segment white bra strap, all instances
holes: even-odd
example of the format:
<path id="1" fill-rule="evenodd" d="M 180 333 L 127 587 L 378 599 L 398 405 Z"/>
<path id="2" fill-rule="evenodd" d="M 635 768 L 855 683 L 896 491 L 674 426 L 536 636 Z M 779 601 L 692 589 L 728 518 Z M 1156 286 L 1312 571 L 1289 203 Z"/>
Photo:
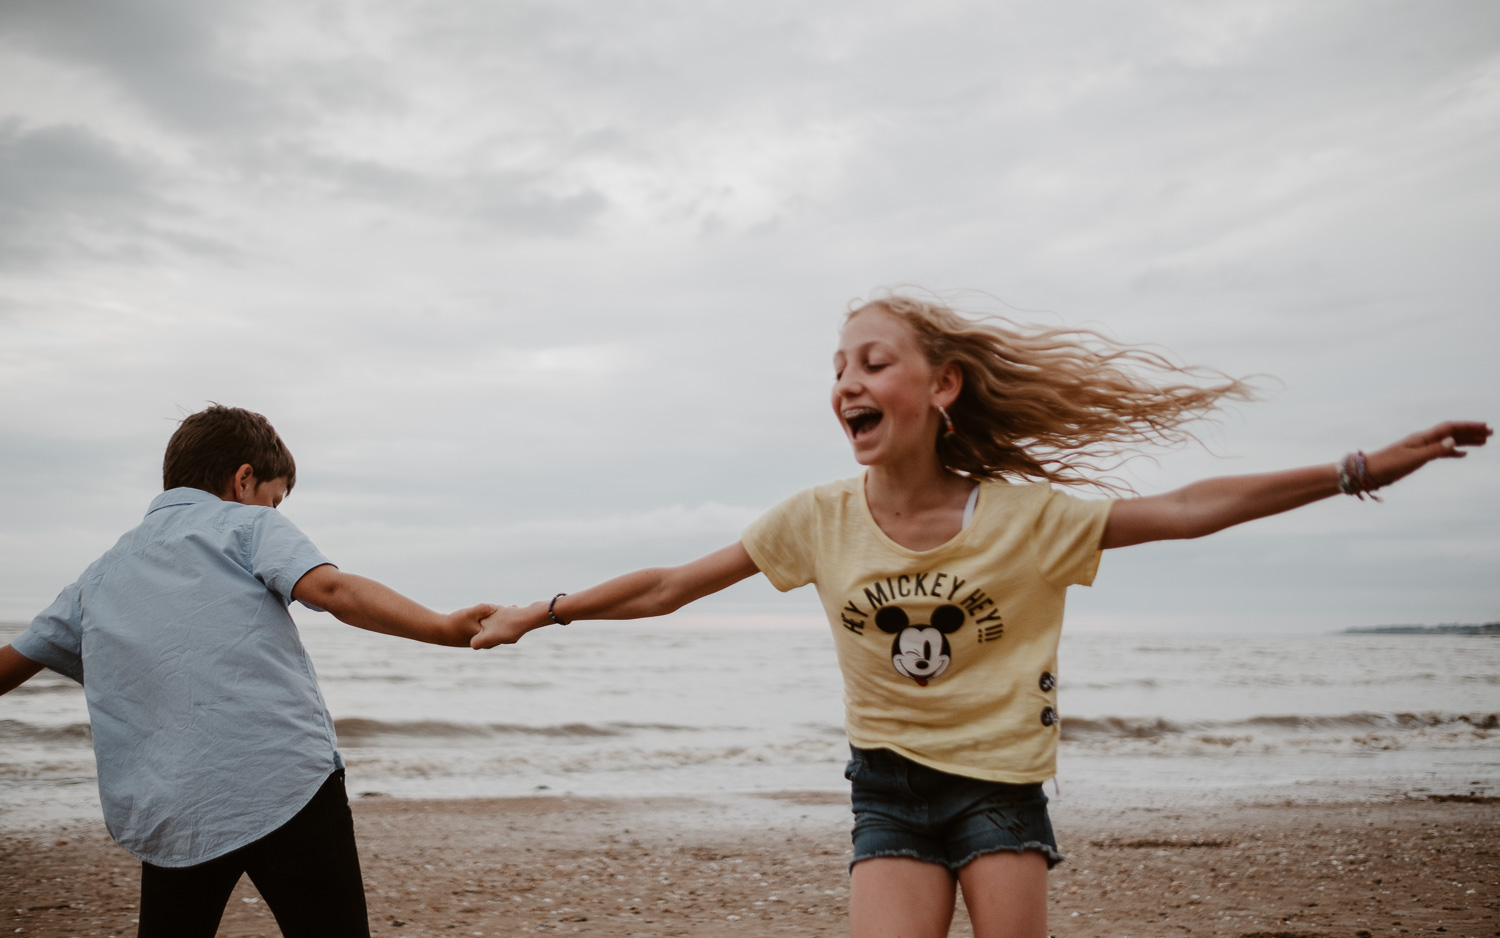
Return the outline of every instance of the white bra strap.
<path id="1" fill-rule="evenodd" d="M 964 511 L 961 528 L 966 529 L 973 518 L 977 503 L 977 497 L 980 486 L 976 484 L 971 491 L 968 497 Z"/>

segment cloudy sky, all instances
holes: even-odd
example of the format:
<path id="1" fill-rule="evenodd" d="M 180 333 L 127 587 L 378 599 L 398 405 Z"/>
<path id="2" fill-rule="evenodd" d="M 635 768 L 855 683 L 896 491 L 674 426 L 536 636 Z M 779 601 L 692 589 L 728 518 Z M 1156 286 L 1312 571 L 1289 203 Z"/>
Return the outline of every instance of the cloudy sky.
<path id="1" fill-rule="evenodd" d="M 160 455 L 177 419 L 215 400 L 267 413 L 299 459 L 299 486 L 283 509 L 344 569 L 379 577 L 432 606 L 532 600 L 638 566 L 677 563 L 734 540 L 745 522 L 795 489 L 857 472 L 827 403 L 837 323 L 851 301 L 889 285 L 972 291 L 970 307 L 1083 325 L 1239 375 L 1265 374 L 1266 401 L 1237 408 L 1205 435 L 1215 454 L 1185 450 L 1135 465 L 1135 485 L 1148 494 L 1200 477 L 1330 461 L 1448 418 L 1499 420 L 1500 6 L 1489 2 L 928 2 L 327 2 L 6 0 L 0 22 L 0 619 L 27 620 L 140 516 L 160 486 Z M 1078 629 L 1314 630 L 1391 623 L 1500 619 L 1500 451 L 1429 467 L 1375 505 L 1342 498 L 1202 541 L 1113 551 L 1095 586 L 1070 600 Z M 758 578 L 676 616 L 682 624 L 812 622 L 819 616 L 810 590 L 782 597 Z"/>

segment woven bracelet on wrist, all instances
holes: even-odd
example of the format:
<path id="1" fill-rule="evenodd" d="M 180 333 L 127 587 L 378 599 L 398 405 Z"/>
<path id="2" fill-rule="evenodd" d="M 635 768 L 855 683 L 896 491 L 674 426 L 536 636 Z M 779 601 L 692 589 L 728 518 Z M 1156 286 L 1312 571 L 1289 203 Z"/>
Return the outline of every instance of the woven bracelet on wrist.
<path id="1" fill-rule="evenodd" d="M 1358 490 L 1356 480 L 1349 468 L 1349 457 L 1347 456 L 1336 464 L 1338 488 L 1341 493 L 1347 495 L 1356 495 Z"/>
<path id="2" fill-rule="evenodd" d="M 1366 454 L 1357 450 L 1353 457 L 1354 468 L 1357 475 L 1361 491 L 1370 495 L 1371 499 L 1376 502 L 1383 501 L 1373 493 L 1381 487 L 1368 471 L 1366 461 Z"/>
<path id="3" fill-rule="evenodd" d="M 558 599 L 566 595 L 566 593 L 558 593 L 553 597 L 549 603 L 547 613 L 550 620 L 555 624 L 566 626 L 568 622 L 563 620 L 558 617 L 555 611 L 555 604 Z"/>
<path id="4" fill-rule="evenodd" d="M 1360 450 L 1346 455 L 1337 465 L 1338 485 L 1340 493 L 1352 495 L 1363 501 L 1367 493 L 1374 502 L 1383 501 L 1373 493 L 1380 486 L 1369 472 L 1366 463 L 1366 455 Z"/>

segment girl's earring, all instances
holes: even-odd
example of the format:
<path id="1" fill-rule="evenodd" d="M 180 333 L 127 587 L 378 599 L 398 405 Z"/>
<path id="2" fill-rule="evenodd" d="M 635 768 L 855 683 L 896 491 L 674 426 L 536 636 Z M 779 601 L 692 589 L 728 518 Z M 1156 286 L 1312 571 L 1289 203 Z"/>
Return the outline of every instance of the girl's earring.
<path id="1" fill-rule="evenodd" d="M 952 437 L 957 434 L 954 425 L 946 409 L 939 404 L 937 408 L 943 421 L 944 427 L 942 435 L 945 439 Z"/>

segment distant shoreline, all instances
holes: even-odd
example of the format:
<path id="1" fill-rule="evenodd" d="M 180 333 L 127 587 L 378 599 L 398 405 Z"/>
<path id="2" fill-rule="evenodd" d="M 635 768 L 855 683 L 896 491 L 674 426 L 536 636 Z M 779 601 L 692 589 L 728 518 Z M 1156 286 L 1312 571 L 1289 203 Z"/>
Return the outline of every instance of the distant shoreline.
<path id="1" fill-rule="evenodd" d="M 1443 624 L 1430 626 L 1422 625 L 1394 625 L 1359 627 L 1353 627 L 1343 630 L 1342 634 L 1366 634 L 1483 635 L 1500 637 L 1500 621 L 1481 624 Z"/>

